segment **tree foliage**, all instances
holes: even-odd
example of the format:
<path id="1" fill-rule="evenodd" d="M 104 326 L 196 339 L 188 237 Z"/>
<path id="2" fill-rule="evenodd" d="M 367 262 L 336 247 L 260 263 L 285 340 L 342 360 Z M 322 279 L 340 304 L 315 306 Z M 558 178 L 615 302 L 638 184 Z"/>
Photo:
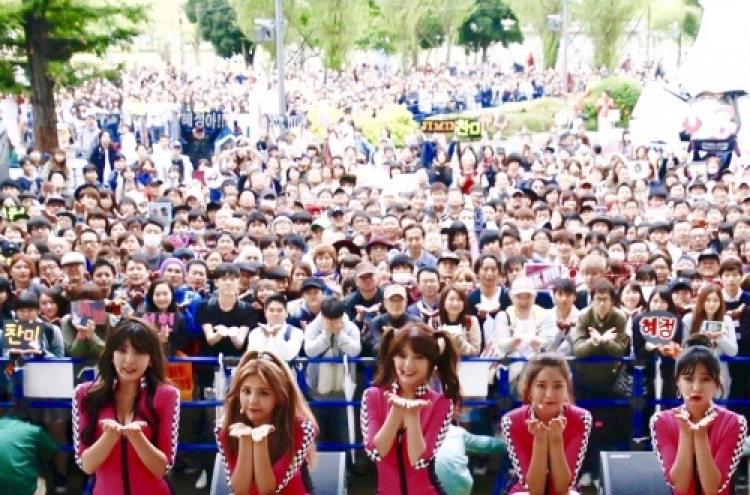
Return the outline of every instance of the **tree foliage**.
<path id="1" fill-rule="evenodd" d="M 0 62 L 0 91 L 18 91 L 29 85 L 33 107 L 34 129 L 38 144 L 43 151 L 51 151 L 58 146 L 54 105 L 54 88 L 57 81 L 65 74 L 67 83 L 71 83 L 70 76 L 75 74 L 71 61 L 74 55 L 86 53 L 102 56 L 110 46 L 124 44 L 140 32 L 140 21 L 145 18 L 143 6 L 122 5 L 109 0 L 1 0 L 0 5 L 0 47 L 6 56 Z M 89 72 L 80 72 L 81 76 L 95 75 Z"/>
<path id="2" fill-rule="evenodd" d="M 575 3 L 572 14 L 576 22 L 580 22 L 594 47 L 593 62 L 594 67 L 605 67 L 610 70 L 617 66 L 622 55 L 621 50 L 625 43 L 631 23 L 643 12 L 644 0 L 582 0 L 579 5 Z"/>
<path id="3" fill-rule="evenodd" d="M 346 64 L 348 55 L 360 37 L 363 30 L 367 29 L 367 14 L 370 10 L 366 0 L 311 0 L 314 4 L 316 13 L 311 22 L 313 28 L 315 45 L 322 50 L 324 65 L 328 68 L 339 70 Z"/>
<path id="4" fill-rule="evenodd" d="M 478 0 L 431 0 L 432 16 L 444 34 L 446 42 L 446 63 L 450 63 L 450 51 L 460 27 L 469 17 L 477 11 L 478 5 Z"/>
<path id="5" fill-rule="evenodd" d="M 256 45 L 240 29 L 237 23 L 235 12 L 230 5 L 228 0 L 188 0 L 184 6 L 185 13 L 190 21 L 198 26 L 201 38 L 211 43 L 219 56 L 228 58 L 240 54 L 248 65 L 252 64 Z"/>
<path id="6" fill-rule="evenodd" d="M 508 0 L 507 3 L 517 15 L 522 24 L 529 24 L 536 33 L 540 36 L 542 41 L 543 63 L 546 68 L 553 68 L 556 66 L 559 52 L 561 32 L 548 30 L 548 16 L 562 14 L 562 0 L 537 0 L 533 1 L 525 0 Z"/>
<path id="7" fill-rule="evenodd" d="M 654 31 L 659 32 L 671 37 L 676 35 L 680 38 L 691 41 L 697 37 L 700 27 L 702 15 L 702 9 L 698 0 L 662 0 L 664 1 L 654 3 L 651 7 L 652 27 Z"/>
<path id="8" fill-rule="evenodd" d="M 494 43 L 499 43 L 506 47 L 512 43 L 522 43 L 524 38 L 520 28 L 520 23 L 514 11 L 502 0 L 478 0 L 477 9 L 464 21 L 459 30 L 458 43 L 463 46 L 475 52 L 482 51 L 482 61 L 487 62 L 487 50 Z M 504 29 L 503 22 L 506 18 L 515 22 L 509 29 Z"/>

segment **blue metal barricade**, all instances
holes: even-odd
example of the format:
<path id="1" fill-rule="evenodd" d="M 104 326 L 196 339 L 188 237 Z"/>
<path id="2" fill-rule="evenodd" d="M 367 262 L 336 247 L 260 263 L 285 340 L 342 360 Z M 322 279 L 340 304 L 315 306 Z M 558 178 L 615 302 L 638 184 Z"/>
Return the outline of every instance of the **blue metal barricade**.
<path id="1" fill-rule="evenodd" d="M 643 431 L 645 408 L 654 406 L 673 407 L 681 402 L 672 400 L 646 400 L 642 394 L 645 382 L 645 367 L 636 364 L 633 368 L 633 375 L 631 397 L 620 399 L 592 399 L 576 401 L 581 407 L 620 406 L 630 406 L 632 410 L 631 438 L 640 439 L 648 436 L 648 432 Z M 523 361 L 523 358 L 462 358 L 468 362 L 501 362 L 498 372 L 495 386 L 497 394 L 491 398 L 466 400 L 464 404 L 468 406 L 496 406 L 499 412 L 498 421 L 503 414 L 520 405 L 511 388 L 507 364 L 514 361 Z M 343 363 L 339 358 L 307 358 L 296 360 L 290 363 L 296 371 L 297 378 L 301 389 L 306 390 L 306 379 L 304 367 L 308 364 L 329 363 Z M 14 371 L 12 378 L 14 400 L 0 402 L 0 408 L 12 408 L 15 400 L 24 398 L 23 381 L 23 366 Z M 343 408 L 351 406 L 358 407 L 362 404 L 360 400 L 343 400 L 318 400 L 310 401 L 310 405 L 317 408 Z M 70 401 L 55 399 L 31 399 L 26 402 L 31 408 L 71 408 Z M 375 360 L 371 358 L 349 358 L 350 363 L 364 365 L 365 386 L 369 386 L 372 381 Z M 193 364 L 220 365 L 217 357 L 182 357 L 170 358 L 169 362 L 188 362 Z M 223 402 L 219 400 L 195 400 L 181 402 L 181 408 L 209 408 L 221 406 Z M 337 443 L 339 444 L 321 444 L 317 447 L 322 451 L 339 451 L 362 448 L 362 444 Z M 180 451 L 217 451 L 215 444 L 182 444 L 178 445 Z M 596 358 L 570 359 L 571 363 L 612 361 L 633 362 L 632 357 L 619 360 L 608 358 L 594 357 Z M 750 406 L 750 398 L 731 400 L 716 400 L 717 404 L 733 406 Z M 76 359 L 36 359 L 33 363 L 56 362 L 67 362 L 76 363 Z M 732 358 L 722 357 L 722 361 L 741 363 L 750 363 L 750 357 Z M 0 364 L 3 368 L 10 362 L 6 359 L 0 357 Z M 63 450 L 72 450 L 72 446 L 62 446 Z"/>

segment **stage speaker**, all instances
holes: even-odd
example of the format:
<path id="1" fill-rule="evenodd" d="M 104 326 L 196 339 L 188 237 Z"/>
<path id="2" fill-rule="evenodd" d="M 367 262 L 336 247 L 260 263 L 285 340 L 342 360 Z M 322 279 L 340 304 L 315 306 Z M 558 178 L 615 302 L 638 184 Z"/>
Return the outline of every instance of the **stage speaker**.
<path id="1" fill-rule="evenodd" d="M 652 495 L 671 495 L 672 491 L 664 478 L 661 466 L 655 454 L 650 451 L 616 452 L 606 451 L 600 453 L 599 495 L 631 495 L 635 494 Z"/>

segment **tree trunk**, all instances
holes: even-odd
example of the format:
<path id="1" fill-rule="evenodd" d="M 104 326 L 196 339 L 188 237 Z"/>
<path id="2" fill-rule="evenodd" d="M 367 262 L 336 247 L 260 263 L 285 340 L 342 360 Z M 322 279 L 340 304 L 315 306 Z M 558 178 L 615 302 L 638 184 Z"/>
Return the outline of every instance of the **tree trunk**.
<path id="1" fill-rule="evenodd" d="M 40 151 L 50 153 L 59 147 L 54 97 L 54 83 L 49 74 L 49 60 L 45 48 L 46 39 L 49 33 L 49 27 L 45 18 L 28 13 L 24 17 L 24 26 L 26 41 L 26 48 L 29 65 L 34 132 L 36 145 Z"/>
<path id="2" fill-rule="evenodd" d="M 488 51 L 489 45 L 485 45 L 481 47 L 482 56 L 481 60 L 483 64 L 486 64 L 488 60 Z"/>
<path id="3" fill-rule="evenodd" d="M 541 34 L 543 46 L 543 60 L 545 68 L 556 68 L 557 64 L 560 46 L 560 35 L 557 33 L 546 31 Z"/>

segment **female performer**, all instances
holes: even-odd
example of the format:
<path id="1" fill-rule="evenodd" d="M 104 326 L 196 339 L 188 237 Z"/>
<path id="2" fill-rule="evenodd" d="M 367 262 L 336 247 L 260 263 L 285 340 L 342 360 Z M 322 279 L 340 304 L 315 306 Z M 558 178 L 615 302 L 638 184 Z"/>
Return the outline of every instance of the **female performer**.
<path id="1" fill-rule="evenodd" d="M 305 495 L 313 492 L 307 470 L 314 455 L 314 441 L 317 430 L 316 422 L 298 386 L 293 373 L 285 362 L 275 353 L 268 351 L 248 351 L 242 358 L 234 373 L 226 401 L 226 416 L 217 422 L 215 433 L 218 446 L 223 459 L 230 486 L 237 495 L 274 493 L 284 495 Z"/>
<path id="2" fill-rule="evenodd" d="M 577 494 L 575 486 L 585 455 L 592 424 L 591 413 L 573 405 L 571 394 L 572 387 L 570 370 L 563 355 L 555 353 L 543 353 L 531 357 L 526 367 L 521 392 L 524 405 L 508 413 L 502 418 L 501 425 L 507 442 L 509 455 L 517 475 L 517 480 L 510 488 L 510 494 Z"/>
<path id="3" fill-rule="evenodd" d="M 377 493 L 385 495 L 413 493 L 428 494 L 441 494 L 445 493 L 434 475 L 434 463 L 435 455 L 445 436 L 453 416 L 454 407 L 459 410 L 461 400 L 457 369 L 457 353 L 454 342 L 449 333 L 434 330 L 426 324 L 409 322 L 402 329 L 390 330 L 382 338 L 378 372 L 372 386 L 365 391 L 361 411 L 361 423 L 366 452 L 377 465 Z M 442 388 L 442 394 L 430 389 L 433 371 L 435 369 Z"/>
<path id="4" fill-rule="evenodd" d="M 714 404 L 712 399 L 723 390 L 719 361 L 710 347 L 710 339 L 704 335 L 699 334 L 690 336 L 686 343 L 687 347 L 678 358 L 675 371 L 678 392 L 685 402 L 678 408 L 660 411 L 653 416 L 651 422 L 651 434 L 654 450 L 661 463 L 664 474 L 675 495 L 707 493 L 724 495 L 732 493 L 731 479 L 741 457 L 747 432 L 747 423 L 744 417 Z"/>
<path id="5" fill-rule="evenodd" d="M 99 362 L 99 377 L 93 382 L 83 383 L 76 388 L 73 404 L 73 432 L 76 461 L 85 473 L 95 475 L 93 495 L 121 495 L 147 493 L 155 495 L 167 495 L 173 492 L 168 481 L 164 478 L 173 465 L 178 441 L 179 409 L 179 391 L 166 383 L 163 351 L 156 330 L 143 320 L 127 318 L 116 326 L 107 338 Z"/>

